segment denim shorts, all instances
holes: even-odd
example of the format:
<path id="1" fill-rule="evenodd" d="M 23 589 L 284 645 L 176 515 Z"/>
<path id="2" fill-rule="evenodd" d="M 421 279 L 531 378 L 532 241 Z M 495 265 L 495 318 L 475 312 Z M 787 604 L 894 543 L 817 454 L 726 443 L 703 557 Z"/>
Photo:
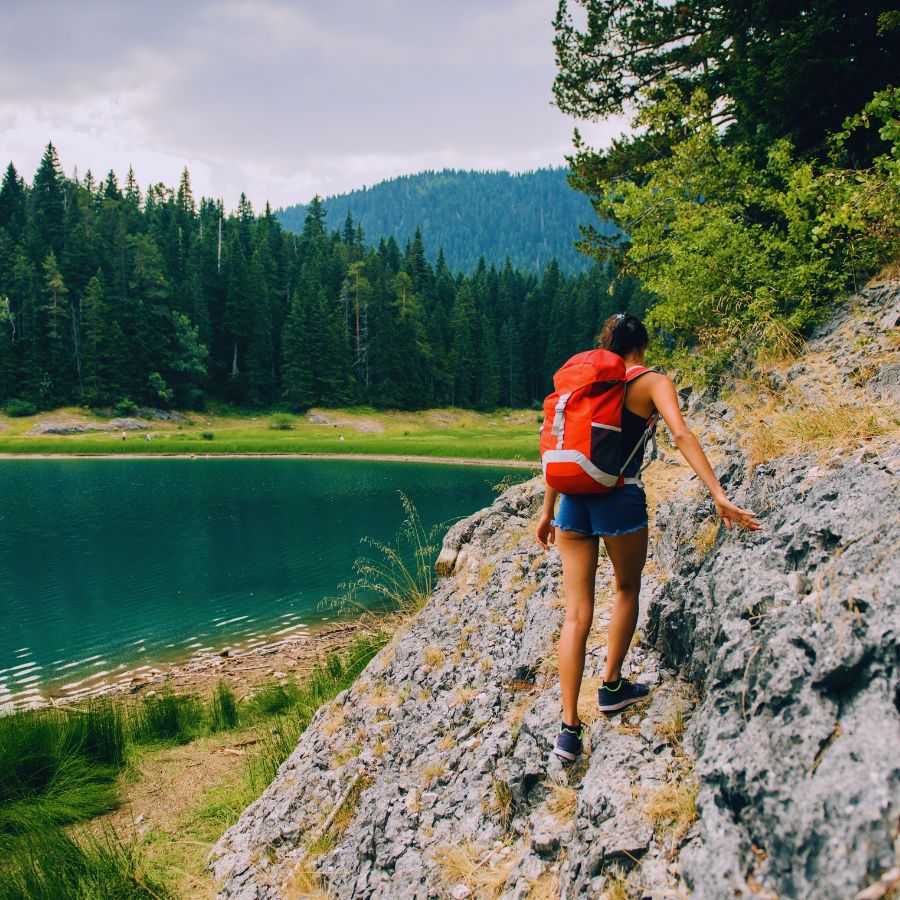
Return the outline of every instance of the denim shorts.
<path id="1" fill-rule="evenodd" d="M 627 484 L 604 493 L 590 494 L 561 494 L 558 510 L 551 524 L 564 531 L 576 531 L 591 536 L 627 534 L 649 526 L 645 493 L 637 484 Z"/>

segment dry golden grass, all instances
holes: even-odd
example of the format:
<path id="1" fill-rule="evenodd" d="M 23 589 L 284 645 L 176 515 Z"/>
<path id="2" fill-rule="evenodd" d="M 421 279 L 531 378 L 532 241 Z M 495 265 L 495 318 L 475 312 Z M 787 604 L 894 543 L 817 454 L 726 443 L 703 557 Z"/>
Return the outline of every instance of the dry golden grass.
<path id="1" fill-rule="evenodd" d="M 446 772 L 446 766 L 443 761 L 438 760 L 429 763 L 424 766 L 422 773 L 423 779 L 426 785 L 430 784 L 435 780 L 442 777 Z"/>
<path id="2" fill-rule="evenodd" d="M 338 710 L 335 715 L 324 724 L 323 729 L 326 735 L 331 736 L 344 727 L 346 721 L 342 710 Z"/>
<path id="3" fill-rule="evenodd" d="M 700 785 L 689 771 L 670 781 L 647 795 L 642 809 L 650 818 L 656 826 L 664 831 L 672 831 L 676 843 L 681 841 L 698 816 L 696 801 Z"/>
<path id="4" fill-rule="evenodd" d="M 685 714 L 686 710 L 684 701 L 675 700 L 668 711 L 667 716 L 656 725 L 656 730 L 658 734 L 676 749 L 680 748 L 686 725 Z"/>
<path id="5" fill-rule="evenodd" d="M 564 610 L 566 606 L 566 602 L 564 597 L 560 592 L 554 596 L 549 605 L 551 609 L 555 609 Z"/>
<path id="6" fill-rule="evenodd" d="M 587 724 L 591 724 L 604 716 L 599 709 L 598 690 L 602 684 L 602 676 L 583 678 L 578 700 L 578 709 L 581 720 Z"/>
<path id="7" fill-rule="evenodd" d="M 389 749 L 389 745 L 380 737 L 376 739 L 376 740 L 373 746 L 373 755 L 377 758 L 382 756 Z"/>
<path id="8" fill-rule="evenodd" d="M 515 858 L 513 854 L 499 864 L 492 862 L 490 850 L 480 850 L 472 841 L 464 841 L 456 846 L 436 848 L 433 855 L 440 869 L 442 878 L 449 887 L 463 882 L 478 900 L 488 900 L 499 896 L 502 892 L 503 886 L 515 862 Z"/>
<path id="9" fill-rule="evenodd" d="M 481 563 L 472 586 L 476 590 L 481 590 L 487 585 L 496 568 L 496 562 Z"/>
<path id="10" fill-rule="evenodd" d="M 524 628 L 524 619 L 516 619 L 510 624 L 511 630 L 515 633 L 521 633 Z"/>
<path id="11" fill-rule="evenodd" d="M 493 662 L 488 658 L 484 658 L 479 662 L 479 667 L 482 672 L 490 672 L 493 668 Z"/>
<path id="12" fill-rule="evenodd" d="M 529 887 L 528 900 L 559 900 L 560 896 L 560 879 L 558 871 L 555 873 L 547 871 L 536 880 L 529 880 Z"/>
<path id="13" fill-rule="evenodd" d="M 538 582 L 534 581 L 523 581 L 520 588 L 517 591 L 517 596 L 520 601 L 525 601 L 533 595 L 537 590 L 539 586 Z"/>
<path id="14" fill-rule="evenodd" d="M 456 705 L 466 705 L 477 696 L 480 692 L 477 688 L 471 687 L 464 687 L 460 686 L 455 689 L 452 696 L 452 703 Z"/>
<path id="15" fill-rule="evenodd" d="M 574 788 L 567 784 L 562 784 L 551 780 L 543 782 L 549 791 L 546 806 L 549 812 L 557 819 L 563 822 L 570 821 L 575 817 L 578 795 Z"/>
<path id="16" fill-rule="evenodd" d="M 900 426 L 895 407 L 863 398 L 856 402 L 837 391 L 816 402 L 799 401 L 789 406 L 772 404 L 765 418 L 754 427 L 743 431 L 750 462 L 755 465 L 786 454 L 851 445 L 855 446 L 868 439 L 896 432 Z"/>
<path id="17" fill-rule="evenodd" d="M 537 668 L 537 673 L 549 677 L 555 677 L 558 673 L 558 656 L 555 651 L 540 661 Z"/>
<path id="18" fill-rule="evenodd" d="M 456 741 L 452 734 L 447 734 L 437 744 L 438 749 L 442 751 L 453 749 L 456 745 Z"/>
<path id="19" fill-rule="evenodd" d="M 313 859 L 306 859 L 297 865 L 290 874 L 284 886 L 284 895 L 287 900 L 328 900 L 328 895 L 314 867 Z"/>
<path id="20" fill-rule="evenodd" d="M 433 645 L 424 648 L 423 657 L 423 663 L 427 670 L 430 671 L 439 667 L 444 663 L 444 655 L 441 649 Z"/>
<path id="21" fill-rule="evenodd" d="M 616 865 L 611 867 L 607 875 L 607 879 L 601 896 L 601 900 L 631 900 L 637 895 L 629 882 L 626 874 L 620 866 Z"/>
<path id="22" fill-rule="evenodd" d="M 332 768 L 337 768 L 342 766 L 359 755 L 362 749 L 362 742 L 357 734 L 357 738 L 347 746 L 335 752 L 332 758 Z"/>
<path id="23" fill-rule="evenodd" d="M 376 681 L 367 698 L 367 703 L 372 706 L 380 710 L 393 706 L 397 698 L 390 690 L 385 681 Z"/>
<path id="24" fill-rule="evenodd" d="M 496 815 L 503 831 L 507 831 L 511 823 L 515 810 L 515 801 L 511 790 L 507 782 L 500 779 L 492 778 L 492 794 L 484 799 L 483 806 L 486 811 Z"/>
<path id="25" fill-rule="evenodd" d="M 718 519 L 714 519 L 702 525 L 697 531 L 694 536 L 693 543 L 698 558 L 704 558 L 713 546 L 719 533 L 720 523 Z"/>

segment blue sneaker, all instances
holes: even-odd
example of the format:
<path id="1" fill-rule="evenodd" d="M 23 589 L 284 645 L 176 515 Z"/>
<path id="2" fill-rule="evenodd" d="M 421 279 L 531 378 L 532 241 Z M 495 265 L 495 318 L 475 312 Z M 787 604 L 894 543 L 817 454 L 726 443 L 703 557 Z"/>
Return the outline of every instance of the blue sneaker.
<path id="1" fill-rule="evenodd" d="M 574 761 L 582 751 L 582 743 L 584 730 L 582 722 L 577 728 L 573 728 L 562 723 L 555 742 L 554 753 L 559 757 L 568 761 Z"/>
<path id="2" fill-rule="evenodd" d="M 610 714 L 620 711 L 630 705 L 645 699 L 649 693 L 649 687 L 639 683 L 633 684 L 624 678 L 620 678 L 618 684 L 614 687 L 610 687 L 605 683 L 598 689 L 598 701 L 600 711 Z"/>

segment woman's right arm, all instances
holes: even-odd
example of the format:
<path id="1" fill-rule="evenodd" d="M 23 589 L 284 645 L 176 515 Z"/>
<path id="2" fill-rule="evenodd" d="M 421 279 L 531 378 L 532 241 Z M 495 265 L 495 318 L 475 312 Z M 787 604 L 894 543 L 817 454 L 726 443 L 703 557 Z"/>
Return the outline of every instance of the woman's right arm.
<path id="1" fill-rule="evenodd" d="M 709 491 L 715 503 L 717 512 L 724 521 L 727 529 L 731 529 L 732 521 L 749 530 L 759 530 L 762 526 L 758 521 L 754 512 L 740 508 L 729 500 L 714 473 L 697 439 L 682 417 L 675 387 L 671 380 L 664 376 L 658 376 L 650 387 L 650 395 L 655 407 L 665 422 L 677 447 Z"/>
<path id="2" fill-rule="evenodd" d="M 536 530 L 536 537 L 537 541 L 545 550 L 549 549 L 549 544 L 555 543 L 555 527 L 550 523 L 553 517 L 555 504 L 558 492 L 547 485 L 545 489 L 545 494 L 543 506 L 541 514 L 539 518 Z"/>

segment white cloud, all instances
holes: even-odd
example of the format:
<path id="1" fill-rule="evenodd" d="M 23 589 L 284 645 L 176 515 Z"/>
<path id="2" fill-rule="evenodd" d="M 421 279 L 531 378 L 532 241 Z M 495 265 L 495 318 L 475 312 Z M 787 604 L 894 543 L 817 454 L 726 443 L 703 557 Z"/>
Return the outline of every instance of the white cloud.
<path id="1" fill-rule="evenodd" d="M 113 167 L 122 177 L 132 163 L 141 185 L 159 181 L 174 185 L 187 164 L 196 194 L 220 197 L 232 208 L 243 189 L 259 210 L 267 198 L 276 206 L 306 201 L 315 193 L 327 195 L 426 168 L 506 168 L 517 170 L 564 163 L 575 123 L 550 105 L 554 69 L 551 20 L 554 4 L 541 0 L 464 0 L 438 5 L 412 0 L 285 2 L 278 0 L 209 0 L 193 3 L 120 4 L 105 0 L 78 3 L 18 4 L 11 13 L 0 41 L 0 162 L 10 158 L 30 181 L 46 141 L 54 140 L 66 170 L 91 168 L 98 177 Z M 578 125 L 589 142 L 602 145 L 624 129 L 621 121 Z"/>

